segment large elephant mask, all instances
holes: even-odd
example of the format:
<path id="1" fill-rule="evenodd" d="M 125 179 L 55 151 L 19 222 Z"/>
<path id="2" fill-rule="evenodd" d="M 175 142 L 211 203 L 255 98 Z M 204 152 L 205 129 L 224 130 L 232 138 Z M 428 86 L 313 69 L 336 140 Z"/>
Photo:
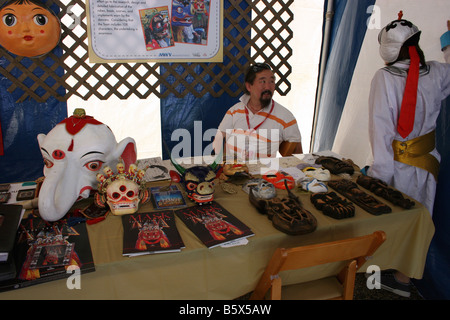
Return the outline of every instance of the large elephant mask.
<path id="1" fill-rule="evenodd" d="M 48 221 L 55 221 L 63 218 L 75 202 L 80 199 L 89 197 L 91 190 L 97 190 L 96 176 L 104 166 L 115 167 L 120 157 L 128 170 L 130 164 L 135 163 L 137 157 L 135 141 L 131 138 L 126 138 L 118 144 L 111 130 L 104 124 L 84 114 L 84 110 L 77 109 L 72 116 L 67 118 L 54 127 L 47 135 L 43 134 L 38 134 L 38 141 L 44 161 L 44 174 L 45 178 L 39 192 L 38 206 L 41 217 Z"/>

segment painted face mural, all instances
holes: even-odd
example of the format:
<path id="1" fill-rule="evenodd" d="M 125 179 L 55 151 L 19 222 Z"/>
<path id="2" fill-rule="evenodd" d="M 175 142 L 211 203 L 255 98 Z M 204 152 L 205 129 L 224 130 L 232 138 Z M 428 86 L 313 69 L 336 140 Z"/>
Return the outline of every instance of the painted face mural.
<path id="1" fill-rule="evenodd" d="M 0 45 L 10 52 L 17 55 L 27 57 L 35 57 L 43 55 L 54 49 L 60 41 L 61 29 L 60 22 L 57 16 L 53 13 L 39 1 L 35 0 L 13 0 L 0 9 Z"/>
<path id="2" fill-rule="evenodd" d="M 78 199 L 87 198 L 92 190 L 97 188 L 96 176 L 105 167 L 115 167 L 121 158 L 125 166 L 124 170 L 128 170 L 129 165 L 136 162 L 136 150 L 134 138 L 126 138 L 119 143 L 117 143 L 113 133 L 106 125 L 83 113 L 76 110 L 77 114 L 67 118 L 53 128 L 47 135 L 43 134 L 38 134 L 38 141 L 45 165 L 44 170 L 45 179 L 39 192 L 39 211 L 42 218 L 48 221 L 55 221 L 61 219 Z"/>

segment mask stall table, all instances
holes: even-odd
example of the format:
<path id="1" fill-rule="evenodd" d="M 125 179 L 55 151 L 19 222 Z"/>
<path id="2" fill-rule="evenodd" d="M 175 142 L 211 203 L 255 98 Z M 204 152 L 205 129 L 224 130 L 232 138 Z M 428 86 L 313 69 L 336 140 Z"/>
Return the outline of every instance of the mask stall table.
<path id="1" fill-rule="evenodd" d="M 363 273 L 369 265 L 376 265 L 383 269 L 397 269 L 412 278 L 421 279 L 424 269 L 428 248 L 434 233 L 434 227 L 430 214 L 421 204 L 417 203 L 412 209 L 406 210 L 393 205 L 378 197 L 376 198 L 392 207 L 392 213 L 374 216 L 355 205 L 355 217 L 339 220 L 325 216 L 313 206 L 309 199 L 310 194 L 300 191 L 297 186 L 293 191 L 299 197 L 306 209 L 313 213 L 318 222 L 317 229 L 310 234 L 291 236 L 276 230 L 267 216 L 260 214 L 251 204 L 246 193 L 239 187 L 236 194 L 225 193 L 216 182 L 215 200 L 249 227 L 254 233 L 246 245 L 226 248 L 218 247 L 208 249 L 177 217 L 176 224 L 185 245 L 181 252 L 147 255 L 136 257 L 122 257 L 123 228 L 120 216 L 109 215 L 104 221 L 87 226 L 96 269 L 94 273 L 81 274 L 81 289 L 68 289 L 65 278 L 28 287 L 0 293 L 0 300 L 13 299 L 133 299 L 186 300 L 234 299 L 252 291 L 255 287 L 275 249 L 279 247 L 292 247 L 342 239 L 369 234 L 377 230 L 385 231 L 387 240 L 361 269 Z M 313 280 L 319 272 L 333 274 L 334 266 L 325 266 L 290 272 L 283 275 L 283 283 Z M 139 211 L 154 210 L 150 202 L 140 207 Z M 279 197 L 287 197 L 286 190 L 277 190 Z M 166 181 L 154 183 L 151 185 L 168 185 Z"/>

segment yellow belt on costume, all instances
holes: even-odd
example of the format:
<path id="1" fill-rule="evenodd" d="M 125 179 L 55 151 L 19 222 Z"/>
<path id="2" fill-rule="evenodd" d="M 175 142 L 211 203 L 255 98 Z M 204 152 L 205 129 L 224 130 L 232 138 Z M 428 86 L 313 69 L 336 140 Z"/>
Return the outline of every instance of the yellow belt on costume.
<path id="1" fill-rule="evenodd" d="M 394 155 L 394 160 L 402 163 L 420 168 L 430 172 L 434 176 L 436 181 L 437 181 L 440 163 L 430 152 L 435 149 L 435 131 L 432 132 L 408 141 L 402 141 L 394 140 L 392 144 Z"/>

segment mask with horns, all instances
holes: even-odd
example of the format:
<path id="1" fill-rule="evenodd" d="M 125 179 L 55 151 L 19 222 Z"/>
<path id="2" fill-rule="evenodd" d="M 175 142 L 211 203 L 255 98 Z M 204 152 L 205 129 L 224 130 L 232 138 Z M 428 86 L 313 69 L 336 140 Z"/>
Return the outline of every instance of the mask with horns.
<path id="1" fill-rule="evenodd" d="M 184 184 L 187 194 L 189 199 L 200 205 L 211 203 L 214 199 L 214 193 L 215 189 L 214 184 L 214 180 L 216 179 L 219 167 L 219 162 L 223 155 L 220 153 L 212 164 L 208 165 L 200 165 L 187 168 L 182 167 L 171 155 L 170 160 L 179 173 L 176 179 L 177 180 Z M 173 173 L 172 175 L 172 180 L 174 180 Z"/>

